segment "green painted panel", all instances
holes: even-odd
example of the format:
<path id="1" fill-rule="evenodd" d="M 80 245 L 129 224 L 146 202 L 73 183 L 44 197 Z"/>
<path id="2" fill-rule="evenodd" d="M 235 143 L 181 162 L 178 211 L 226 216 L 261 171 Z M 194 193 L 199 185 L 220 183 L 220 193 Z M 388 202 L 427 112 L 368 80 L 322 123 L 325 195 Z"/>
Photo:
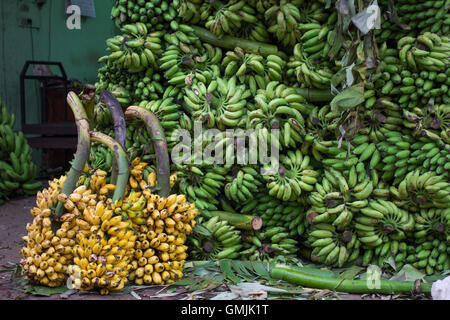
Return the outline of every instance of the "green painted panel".
<path id="1" fill-rule="evenodd" d="M 110 19 L 110 11 L 114 0 L 95 0 L 96 18 L 81 17 L 81 30 L 71 30 L 67 28 L 66 22 L 69 16 L 65 13 L 64 0 L 47 0 L 43 6 L 38 8 L 33 0 L 18 0 L 16 1 L 0 1 L 0 98 L 6 102 L 9 111 L 15 113 L 18 119 L 20 118 L 20 95 L 19 80 L 20 72 L 26 60 L 45 60 L 62 62 L 69 77 L 77 79 L 83 82 L 95 82 L 98 68 L 97 58 L 105 54 L 105 40 L 117 32 L 115 25 Z M 37 112 L 39 104 L 39 82 L 28 80 L 27 85 L 27 117 L 29 122 L 36 122 L 41 117 Z M 22 26 L 27 18 L 31 19 L 32 28 Z M 20 129 L 18 120 L 15 128 Z"/>

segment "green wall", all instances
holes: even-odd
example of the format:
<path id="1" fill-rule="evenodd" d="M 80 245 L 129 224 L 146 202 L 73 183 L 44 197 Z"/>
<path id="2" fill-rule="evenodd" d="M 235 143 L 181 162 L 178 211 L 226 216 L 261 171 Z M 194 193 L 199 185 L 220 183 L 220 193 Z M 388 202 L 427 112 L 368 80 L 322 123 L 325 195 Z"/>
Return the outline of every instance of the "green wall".
<path id="1" fill-rule="evenodd" d="M 19 3 L 33 3 L 35 0 L 18 0 L 8 1 L 0 0 L 0 97 L 7 105 L 9 111 L 14 113 L 19 120 L 20 116 L 20 89 L 19 82 L 21 70 L 26 60 L 45 60 L 62 62 L 68 76 L 84 82 L 95 83 L 98 66 L 97 59 L 106 53 L 105 39 L 117 33 L 117 29 L 110 19 L 110 11 L 114 0 L 95 0 L 96 18 L 81 17 L 81 30 L 69 30 L 65 24 L 68 17 L 65 13 L 64 0 L 49 0 L 39 9 L 34 3 L 28 13 L 19 10 Z M 36 123 L 40 117 L 36 110 L 39 106 L 39 82 L 32 80 L 26 80 L 27 102 L 27 122 Z M 28 15 L 37 23 L 38 29 L 19 26 L 19 16 Z M 16 129 L 20 129 L 20 121 L 16 120 Z"/>

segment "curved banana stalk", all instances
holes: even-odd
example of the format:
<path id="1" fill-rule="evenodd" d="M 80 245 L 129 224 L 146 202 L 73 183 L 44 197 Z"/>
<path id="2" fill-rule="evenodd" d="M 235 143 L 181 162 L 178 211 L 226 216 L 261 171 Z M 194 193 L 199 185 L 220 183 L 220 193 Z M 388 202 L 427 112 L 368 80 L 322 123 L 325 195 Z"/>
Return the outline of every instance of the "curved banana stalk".
<path id="1" fill-rule="evenodd" d="M 120 104 L 114 95 L 110 92 L 105 90 L 100 95 L 100 99 L 105 103 L 109 110 L 112 116 L 114 124 L 114 137 L 117 142 L 125 150 L 126 132 L 126 126 L 124 114 L 123 110 Z M 115 158 L 113 158 L 111 178 L 111 183 L 116 185 L 118 174 L 118 166 Z"/>
<path id="2" fill-rule="evenodd" d="M 157 166 L 157 179 L 160 190 L 159 195 L 163 197 L 168 197 L 170 193 L 170 162 L 167 144 L 164 131 L 156 116 L 151 112 L 142 107 L 134 106 L 129 106 L 125 112 L 125 119 L 139 118 L 146 124 L 153 143 L 156 156 Z"/>
<path id="3" fill-rule="evenodd" d="M 81 174 L 88 159 L 90 150 L 89 122 L 85 108 L 76 93 L 71 91 L 67 96 L 67 101 L 74 115 L 77 128 L 78 136 L 77 150 L 75 154 L 73 163 L 67 175 L 67 178 L 62 188 L 61 193 L 63 194 L 70 195 L 75 188 Z M 55 211 L 56 216 L 59 217 L 64 213 L 64 207 L 62 202 L 59 202 Z"/>
<path id="4" fill-rule="evenodd" d="M 91 132 L 90 135 L 91 141 L 101 143 L 105 145 L 114 153 L 116 161 L 118 165 L 118 169 L 116 187 L 113 195 L 112 202 L 123 199 L 125 194 L 125 190 L 127 185 L 130 172 L 128 165 L 129 160 L 125 151 L 123 147 L 115 140 L 109 136 L 105 134 L 98 132 Z"/>

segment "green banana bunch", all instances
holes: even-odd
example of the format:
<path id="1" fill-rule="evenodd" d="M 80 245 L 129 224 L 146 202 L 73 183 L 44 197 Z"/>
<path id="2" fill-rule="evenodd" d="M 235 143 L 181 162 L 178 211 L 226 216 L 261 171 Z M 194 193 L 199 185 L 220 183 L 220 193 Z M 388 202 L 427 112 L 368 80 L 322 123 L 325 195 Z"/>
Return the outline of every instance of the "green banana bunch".
<path id="1" fill-rule="evenodd" d="M 222 57 L 222 52 L 220 48 L 215 48 L 210 45 L 206 44 L 202 46 L 181 43 L 178 45 L 172 44 L 168 46 L 159 61 L 161 70 L 165 70 L 164 76 L 170 85 L 181 87 L 192 84 L 196 79 L 205 83 L 211 81 L 220 75 L 217 65 Z"/>
<path id="2" fill-rule="evenodd" d="M 282 83 L 276 81 L 272 81 L 267 84 L 266 89 L 259 89 L 254 99 L 256 108 L 248 113 L 248 121 L 247 128 L 252 128 L 258 130 L 263 129 L 267 130 L 272 129 L 279 129 L 279 134 L 278 141 L 272 141 L 272 139 L 268 139 L 268 143 L 276 143 L 280 149 L 283 147 L 294 147 L 303 142 L 303 137 L 305 133 L 305 122 L 304 117 L 307 113 L 307 105 L 304 98 L 296 92 L 294 88 L 288 87 Z"/>
<path id="3" fill-rule="evenodd" d="M 283 227 L 287 229 L 291 237 L 295 237 L 303 235 L 306 227 L 304 211 L 307 206 L 305 198 L 301 197 L 296 201 L 290 202 L 286 202 L 271 196 L 264 192 L 258 192 L 251 201 L 250 200 L 243 204 L 239 211 L 243 214 L 255 214 L 261 217 L 266 227 Z"/>
<path id="4" fill-rule="evenodd" d="M 102 103 L 97 103 L 94 107 L 94 114 L 93 123 L 95 128 L 105 128 L 109 127 L 113 125 L 113 120 L 110 112 L 107 106 L 106 106 Z"/>
<path id="5" fill-rule="evenodd" d="M 368 205 L 369 199 L 374 189 L 374 185 L 377 185 L 373 174 L 369 176 L 366 172 L 365 165 L 359 161 L 356 165 L 352 165 L 350 169 L 341 172 L 332 168 L 326 168 L 321 183 L 316 183 L 315 187 L 316 191 L 311 193 L 308 198 L 309 203 L 313 206 L 306 214 L 306 218 L 311 224 L 324 223 L 328 223 L 340 230 L 347 228 L 352 221 L 355 214 L 357 214 Z"/>
<path id="6" fill-rule="evenodd" d="M 36 177 L 37 167 L 32 160 L 32 151 L 22 131 L 16 133 L 13 129 L 15 122 L 15 118 L 14 114 L 9 114 L 4 103 L 0 99 L 0 193 L 2 198 L 8 198 L 19 194 L 34 195 L 42 186 L 42 182 L 34 180 Z"/>
<path id="7" fill-rule="evenodd" d="M 284 227 L 273 226 L 275 227 L 264 227 L 258 231 L 248 232 L 242 232 L 243 246 L 241 252 L 241 259 L 253 261 L 262 261 L 271 262 L 275 261 L 279 258 L 287 259 L 296 257 L 298 249 L 297 240 L 293 239 L 289 234 L 289 230 Z"/>
<path id="8" fill-rule="evenodd" d="M 450 208 L 442 209 L 431 208 L 429 209 L 422 209 L 414 215 L 415 223 L 415 231 L 414 236 L 417 242 L 425 241 L 431 241 L 437 239 L 448 242 L 450 241 Z"/>
<path id="9" fill-rule="evenodd" d="M 112 172 L 111 171 L 113 160 L 113 155 L 110 151 L 105 145 L 97 143 L 92 143 L 88 160 L 90 171 L 91 169 L 90 175 L 98 169 L 102 170 L 108 173 Z"/>
<path id="10" fill-rule="evenodd" d="M 276 0 L 246 0 L 246 4 L 247 3 L 254 8 L 255 8 L 258 13 L 263 13 L 268 9 L 279 2 Z"/>
<path id="11" fill-rule="evenodd" d="M 290 150 L 285 154 L 281 154 L 279 160 L 279 170 L 273 175 L 264 175 L 263 178 L 266 182 L 266 186 L 268 190 L 269 195 L 285 201 L 295 201 L 300 196 L 305 193 L 312 192 L 317 181 L 319 174 L 310 164 L 310 155 L 303 155 L 298 148 L 296 151 Z"/>
<path id="12" fill-rule="evenodd" d="M 406 211 L 396 206 L 393 202 L 380 199 L 370 199 L 367 207 L 360 209 L 358 214 L 355 218 L 354 227 L 358 235 L 361 242 L 367 247 L 374 248 L 381 246 L 389 246 L 391 240 L 401 241 L 407 237 L 407 233 L 414 231 L 414 218 Z"/>
<path id="13" fill-rule="evenodd" d="M 401 51 L 393 48 L 388 48 L 386 43 L 383 43 L 380 49 L 380 55 L 382 59 L 380 66 L 381 72 L 374 75 L 372 79 L 374 86 L 384 94 L 395 98 L 403 111 L 405 117 L 409 116 L 405 111 L 412 112 L 412 118 L 415 112 L 420 113 L 422 105 L 431 105 L 431 107 L 442 103 L 448 103 L 449 99 L 448 94 L 448 86 L 450 82 L 448 78 L 450 71 L 448 66 L 441 68 L 437 71 L 428 71 L 421 68 L 411 68 L 407 62 L 407 52 L 412 44 L 402 44 L 399 39 L 399 44 L 403 46 Z M 406 37 L 404 42 L 410 41 L 415 38 L 410 37 Z M 412 55 L 408 53 L 410 61 Z M 369 102 L 374 102 L 373 97 Z M 426 53 L 426 50 L 421 50 Z"/>
<path id="14" fill-rule="evenodd" d="M 189 22 L 194 24 L 198 24 L 201 20 L 200 10 L 200 6 L 203 1 L 204 0 L 182 0 L 178 1 L 173 1 L 178 3 L 173 5 L 177 10 L 178 11 L 178 15 L 182 21 Z"/>
<path id="15" fill-rule="evenodd" d="M 450 266 L 450 261 L 448 241 L 443 240 L 435 239 L 433 240 L 428 240 L 417 245 L 411 246 L 410 251 L 407 257 L 406 256 L 406 261 L 411 264 L 416 268 L 423 271 L 428 275 L 431 275 L 437 273 L 441 273 L 442 271 L 449 270 Z"/>
<path id="16" fill-rule="evenodd" d="M 142 161 L 147 162 L 151 160 L 155 155 L 153 146 L 152 141 L 148 132 L 148 128 L 141 122 L 128 121 L 126 129 L 126 133 L 125 148 L 130 159 L 140 158 Z M 110 136 L 114 136 L 114 133 L 111 129 Z"/>
<path id="17" fill-rule="evenodd" d="M 433 98 L 431 98 L 426 108 L 415 108 L 412 112 L 408 111 L 404 111 L 405 117 L 404 125 L 407 127 L 412 128 L 419 132 L 423 130 L 425 135 L 432 135 L 438 139 L 442 139 L 444 143 L 450 144 L 450 104 L 434 104 Z"/>
<path id="18" fill-rule="evenodd" d="M 179 142 L 173 134 L 177 129 L 181 128 L 180 120 L 182 116 L 183 112 L 180 106 L 175 102 L 173 97 L 169 97 L 162 99 L 149 101 L 145 100 L 138 104 L 148 110 L 155 114 L 164 130 L 167 142 L 169 152 L 171 152 L 173 145 Z M 171 91 L 173 90 L 169 88 Z"/>
<path id="19" fill-rule="evenodd" d="M 111 10 L 111 18 L 119 29 L 126 24 L 141 23 L 149 29 L 159 30 L 163 30 L 166 25 L 177 18 L 178 13 L 176 9 L 179 5 L 179 0 L 172 1 L 160 0 L 117 0 Z"/>
<path id="20" fill-rule="evenodd" d="M 426 32 L 415 37 L 410 36 L 401 38 L 397 43 L 397 47 L 399 51 L 399 58 L 402 64 L 409 69 L 415 72 L 423 70 L 430 71 L 439 72 L 446 69 L 450 66 L 450 39 L 445 36 L 440 36 L 434 33 Z"/>
<path id="21" fill-rule="evenodd" d="M 179 192 L 186 195 L 188 201 L 195 202 L 196 206 L 200 211 L 202 215 L 207 215 L 207 211 L 219 210 L 218 209 L 219 202 L 218 197 L 221 193 L 225 183 L 225 176 L 230 168 L 216 166 L 205 164 L 194 165 L 192 161 L 188 164 L 174 164 L 173 167 L 176 171 L 178 188 Z"/>
<path id="22" fill-rule="evenodd" d="M 184 101 L 187 107 L 190 108 L 190 113 L 194 119 L 199 120 L 204 123 L 209 128 L 217 127 L 218 129 L 223 131 L 228 127 L 238 127 L 245 123 L 245 117 L 247 113 L 245 107 L 247 102 L 246 100 L 251 94 L 249 90 L 243 85 L 238 85 L 236 76 L 228 79 L 218 78 L 210 82 L 207 87 L 203 82 L 194 83 L 192 86 L 185 87 Z"/>
<path id="23" fill-rule="evenodd" d="M 204 21 L 204 26 L 217 36 L 221 36 L 225 34 L 235 34 L 236 30 L 241 29 L 246 24 L 254 25 L 259 19 L 255 16 L 256 12 L 251 6 L 246 4 L 244 0 L 232 0 L 225 3 L 216 0 L 214 1 L 204 1 L 200 8 L 200 18 Z"/>
<path id="24" fill-rule="evenodd" d="M 448 35 L 450 30 L 449 23 L 450 15 L 448 1 L 437 1 L 415 0 L 411 1 L 405 0 L 396 1 L 392 9 L 388 0 L 382 0 L 378 2 L 382 12 L 391 11 L 395 10 L 397 19 L 390 20 L 381 15 L 381 29 L 375 29 L 374 31 L 377 41 L 385 41 L 389 39 L 397 40 L 402 37 L 430 32 L 436 33 L 440 35 Z"/>
<path id="25" fill-rule="evenodd" d="M 392 240 L 388 240 L 390 241 L 384 243 L 384 244 L 372 249 L 366 249 L 373 251 L 371 264 L 377 265 L 382 268 L 388 259 L 393 259 L 395 263 L 396 268 L 402 268 L 405 263 L 406 259 L 408 255 L 408 243 L 404 241 Z M 363 265 L 367 267 L 367 261 L 363 261 Z"/>
<path id="26" fill-rule="evenodd" d="M 207 260 L 209 261 L 219 259 L 237 259 L 240 255 L 240 249 L 242 248 L 240 231 L 230 224 L 225 220 L 221 220 L 217 215 L 207 220 L 197 224 L 187 241 L 189 249 L 189 256 L 197 260 Z"/>
<path id="27" fill-rule="evenodd" d="M 416 170 L 423 174 L 429 171 L 435 172 L 440 175 L 444 175 L 444 177 L 448 177 L 448 171 L 449 167 L 447 159 L 450 150 L 448 145 L 440 145 L 427 137 L 421 136 L 414 138 L 411 131 L 406 129 L 402 132 L 394 131 L 389 132 L 386 140 L 377 144 L 378 149 L 382 155 L 382 164 L 376 168 L 383 172 L 380 178 L 386 181 L 393 180 L 392 185 L 398 185 L 404 179 L 407 173 Z"/>
<path id="28" fill-rule="evenodd" d="M 448 208 L 448 204 L 450 199 L 450 183 L 441 176 L 431 171 L 421 174 L 419 170 L 415 170 L 408 173 L 403 181 L 399 183 L 398 187 L 391 186 L 390 189 L 392 195 L 397 199 L 395 204 L 409 211 L 414 212 L 419 211 L 420 208 Z"/>
<path id="29" fill-rule="evenodd" d="M 246 202 L 253 199 L 256 193 L 264 184 L 261 178 L 261 174 L 257 169 L 257 167 L 249 166 L 242 167 L 237 167 L 238 170 L 233 170 L 228 174 L 232 174 L 225 177 L 227 182 L 224 187 L 224 193 L 227 199 L 231 200 L 237 204 Z"/>
<path id="30" fill-rule="evenodd" d="M 256 53 L 247 53 L 237 46 L 233 51 L 227 51 L 222 61 L 222 68 L 226 77 L 237 76 L 240 82 L 246 84 L 249 88 L 253 96 L 256 95 L 258 89 L 265 89 L 267 85 L 270 81 L 281 81 L 283 77 L 283 70 L 286 63 L 283 59 L 275 55 L 268 55 L 266 58 Z"/>
<path id="31" fill-rule="evenodd" d="M 354 262 L 359 257 L 361 244 L 355 232 L 349 229 L 343 230 L 337 230 L 333 225 L 325 223 L 314 224 L 307 232 L 308 235 L 307 243 L 312 249 L 310 258 L 314 262 L 316 262 L 331 266 L 342 267 L 348 263 Z"/>
<path id="32" fill-rule="evenodd" d="M 165 32 L 161 31 L 148 32 L 147 28 L 141 23 L 137 23 L 135 24 L 128 24 L 122 27 L 123 36 L 122 34 L 106 40 L 107 48 L 112 53 L 99 59 L 99 62 L 108 61 L 118 66 L 118 68 L 125 69 L 129 72 L 134 73 L 140 72 L 149 68 L 157 68 L 157 61 L 162 52 L 161 38 Z"/>
<path id="33" fill-rule="evenodd" d="M 301 34 L 297 27 L 297 26 L 301 20 L 301 12 L 298 6 L 304 1 L 293 1 L 281 0 L 280 2 L 272 6 L 264 12 L 265 21 L 269 32 L 274 35 L 280 44 L 284 47 L 293 47 L 297 42 L 301 40 Z"/>

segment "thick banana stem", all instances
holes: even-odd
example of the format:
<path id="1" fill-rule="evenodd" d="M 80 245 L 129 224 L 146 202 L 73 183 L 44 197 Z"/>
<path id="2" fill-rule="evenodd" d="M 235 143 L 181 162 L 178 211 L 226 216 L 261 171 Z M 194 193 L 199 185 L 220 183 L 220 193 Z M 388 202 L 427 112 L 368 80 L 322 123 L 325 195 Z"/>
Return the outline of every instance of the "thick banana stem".
<path id="1" fill-rule="evenodd" d="M 128 119 L 139 118 L 146 124 L 155 150 L 157 166 L 157 181 L 159 188 L 159 195 L 163 197 L 169 196 L 170 192 L 170 162 L 167 144 L 164 131 L 156 116 L 151 112 L 142 107 L 134 106 L 129 106 L 125 112 L 125 118 Z"/>
<path id="2" fill-rule="evenodd" d="M 129 161 L 126 153 L 122 146 L 115 140 L 109 136 L 99 132 L 90 132 L 91 142 L 96 142 L 101 143 L 107 146 L 114 154 L 118 167 L 117 181 L 112 200 L 114 202 L 123 199 L 128 181 L 129 176 L 130 172 L 128 164 Z"/>
<path id="3" fill-rule="evenodd" d="M 225 220 L 238 229 L 247 230 L 257 230 L 261 229 L 262 225 L 262 218 L 258 216 L 254 216 L 246 215 L 235 213 L 224 211 L 210 211 L 211 216 L 219 216 L 220 220 Z"/>
<path id="4" fill-rule="evenodd" d="M 101 100 L 105 103 L 111 113 L 114 124 L 114 138 L 120 145 L 125 150 L 126 132 L 126 126 L 124 114 L 123 110 L 120 104 L 114 95 L 110 92 L 105 90 L 100 95 Z M 116 185 L 118 174 L 118 166 L 115 158 L 113 158 L 111 178 L 111 183 Z"/>
<path id="5" fill-rule="evenodd" d="M 308 102 L 331 102 L 334 97 L 330 89 L 324 89 L 326 90 L 320 89 L 298 88 L 296 88 L 296 92 L 300 95 L 304 97 Z"/>
<path id="6" fill-rule="evenodd" d="M 421 282 L 380 280 L 376 284 L 374 281 L 366 280 L 347 280 L 335 278 L 331 278 L 314 275 L 302 272 L 298 270 L 292 269 L 286 266 L 276 266 L 271 271 L 272 278 L 282 280 L 305 287 L 309 288 L 326 289 L 340 292 L 361 294 L 368 293 L 390 294 L 405 293 L 420 293 L 431 294 L 431 284 Z"/>
<path id="7" fill-rule="evenodd" d="M 263 43 L 255 41 L 242 39 L 226 35 L 221 38 L 217 37 L 212 33 L 205 29 L 197 26 L 192 26 L 196 35 L 203 41 L 208 43 L 212 45 L 232 50 L 238 47 L 242 48 L 244 51 L 257 53 L 263 55 L 261 56 L 275 55 L 279 54 L 277 46 L 271 44 Z"/>
<path id="8" fill-rule="evenodd" d="M 90 150 L 89 120 L 83 105 L 77 94 L 71 91 L 67 96 L 67 101 L 74 115 L 76 126 L 77 126 L 78 138 L 77 150 L 75 154 L 73 162 L 61 191 L 62 194 L 69 195 L 73 192 L 88 159 Z M 63 203 L 59 202 L 55 211 L 56 216 L 59 217 L 64 213 L 64 208 Z"/>

